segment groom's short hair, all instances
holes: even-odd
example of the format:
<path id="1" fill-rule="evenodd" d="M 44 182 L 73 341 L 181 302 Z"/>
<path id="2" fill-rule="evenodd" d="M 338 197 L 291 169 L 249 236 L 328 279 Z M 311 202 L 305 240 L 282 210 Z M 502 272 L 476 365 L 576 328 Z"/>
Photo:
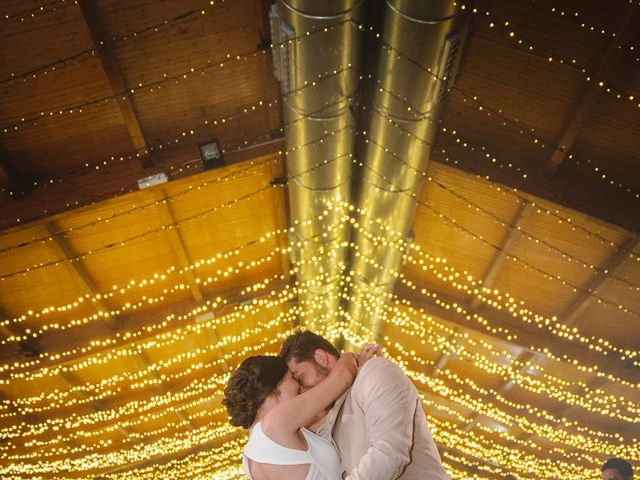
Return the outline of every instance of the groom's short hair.
<path id="1" fill-rule="evenodd" d="M 330 343 L 327 339 L 308 330 L 295 332 L 287 337 L 283 343 L 279 354 L 287 362 L 293 358 L 297 362 L 309 361 L 314 360 L 314 354 L 317 349 L 321 349 L 331 354 L 339 359 L 340 354 L 336 347 Z"/>

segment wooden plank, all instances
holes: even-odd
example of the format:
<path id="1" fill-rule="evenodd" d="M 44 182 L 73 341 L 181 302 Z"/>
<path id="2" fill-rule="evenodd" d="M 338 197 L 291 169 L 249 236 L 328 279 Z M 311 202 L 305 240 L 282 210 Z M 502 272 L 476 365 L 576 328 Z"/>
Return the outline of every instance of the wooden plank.
<path id="1" fill-rule="evenodd" d="M 12 199 L 19 199 L 24 197 L 33 191 L 34 188 L 33 175 L 24 172 L 20 172 L 14 167 L 12 162 L 8 160 L 5 156 L 0 155 L 0 177 L 4 177 L 6 186 L 9 190 L 10 195 Z"/>
<path id="2" fill-rule="evenodd" d="M 630 234 L 626 241 L 603 262 L 598 268 L 598 272 L 585 284 L 572 301 L 565 309 L 561 316 L 559 317 L 563 324 L 569 326 L 573 325 L 578 322 L 582 313 L 593 303 L 594 297 L 588 292 L 596 292 L 605 281 L 609 278 L 609 274 L 613 273 L 630 260 L 628 252 L 633 251 L 640 243 L 640 236 L 634 234 Z"/>
<path id="3" fill-rule="evenodd" d="M 152 363 L 145 351 L 140 351 L 137 357 L 142 364 L 144 368 L 149 367 Z M 187 422 L 192 429 L 198 428 L 197 427 L 188 416 L 182 409 L 177 409 L 176 411 L 178 415 L 183 421 Z M 161 381 L 157 386 L 157 389 L 161 391 L 162 393 L 166 393 L 170 391 L 169 387 L 167 386 L 165 382 Z M 156 381 L 160 379 L 159 375 L 154 371 L 150 369 L 150 374 Z"/>
<path id="4" fill-rule="evenodd" d="M 482 286 L 491 288 L 504 264 L 508 259 L 508 255 L 514 245 L 520 238 L 520 231 L 528 221 L 532 215 L 534 210 L 529 207 L 529 202 L 525 200 L 520 203 L 515 213 L 509 222 L 510 224 L 499 246 L 496 250 L 482 279 Z M 475 312 L 482 302 L 479 298 L 476 297 L 470 302 L 468 310 L 471 312 Z"/>
<path id="5" fill-rule="evenodd" d="M 543 337 L 539 329 L 515 323 L 509 314 L 502 311 L 480 309 L 479 313 L 490 322 L 491 327 L 501 333 L 492 334 L 480 327 L 477 322 L 466 320 L 464 316 L 450 309 L 445 309 L 417 294 L 412 290 L 402 285 L 398 285 L 395 292 L 398 297 L 408 300 L 416 308 L 422 309 L 428 314 L 439 319 L 445 324 L 451 327 L 459 326 L 467 330 L 475 331 L 483 335 L 493 336 L 505 342 L 533 353 L 537 353 L 536 348 L 546 347 L 551 354 L 558 358 L 563 358 L 564 354 L 570 358 L 579 359 L 587 365 L 596 366 L 603 374 L 610 374 L 635 384 L 640 381 L 640 369 L 630 367 L 620 360 L 594 352 L 586 346 L 548 334 Z M 450 299 L 440 294 L 442 301 L 449 303 L 455 303 L 456 299 Z M 506 329 L 513 338 L 507 338 Z"/>
<path id="6" fill-rule="evenodd" d="M 97 8 L 96 2 L 89 0 L 79 0 L 78 4 L 81 9 L 87 27 L 94 42 L 100 60 L 112 90 L 116 96 L 116 100 L 135 149 L 140 158 L 143 167 L 151 167 L 153 163 L 144 134 L 124 77 L 121 71 L 113 50 L 110 38 L 103 21 L 103 17 Z"/>
<path id="7" fill-rule="evenodd" d="M 197 282 L 193 273 L 188 267 L 192 263 L 185 246 L 184 241 L 180 232 L 176 227 L 170 227 L 176 223 L 176 219 L 165 189 L 161 188 L 157 190 L 156 197 L 158 201 L 157 206 L 157 210 L 163 225 L 167 227 L 165 230 L 169 239 L 172 249 L 176 255 L 179 265 L 184 271 L 183 275 L 188 282 L 192 296 L 197 302 L 201 302 L 205 299 L 201 289 Z"/>
<path id="8" fill-rule="evenodd" d="M 158 318 L 162 318 L 170 313 L 180 315 L 202 304 L 192 300 L 171 304 L 161 309 L 138 313 L 133 317 L 123 317 L 122 330 L 127 331 L 133 328 L 129 323 L 134 321 L 137 326 L 155 323 Z M 101 352 L 108 351 L 114 348 L 129 348 L 138 343 L 153 338 L 160 333 L 156 331 L 150 333 L 145 330 L 143 334 L 133 340 L 123 342 L 114 347 L 109 346 L 96 348 L 91 353 L 79 354 L 74 357 L 61 360 L 48 360 L 40 364 L 36 368 L 51 368 L 70 365 L 86 360 Z M 237 305 L 262 296 L 261 291 L 251 295 L 242 296 L 238 293 L 240 286 L 229 290 L 216 292 L 216 295 L 227 300 L 226 308 Z M 87 336 L 78 335 L 83 343 L 69 342 L 65 345 L 65 350 L 77 349 L 85 344 Z M 286 287 L 286 282 L 279 280 L 270 284 L 270 290 L 279 291 Z M 185 322 L 175 322 L 168 328 L 164 329 L 162 333 L 170 333 L 183 327 Z M 39 344 L 43 346 L 56 341 L 56 338 L 40 340 Z M 95 328 L 87 325 L 88 330 Z"/>
<path id="9" fill-rule="evenodd" d="M 518 355 L 517 361 L 520 363 L 535 362 L 536 358 L 543 356 L 541 354 L 528 351 L 525 351 Z M 496 390 L 497 395 L 504 396 L 508 391 L 512 389 L 515 384 L 515 379 L 511 378 L 503 382 Z M 467 417 L 468 422 L 463 428 L 466 432 L 472 430 L 480 417 L 480 413 L 475 412 Z M 521 374 L 525 373 L 528 366 L 524 366 L 519 369 L 518 373 Z"/>
<path id="10" fill-rule="evenodd" d="M 638 21 L 636 17 L 638 4 L 629 3 L 615 36 L 610 42 L 605 52 L 601 57 L 592 79 L 581 93 L 570 115 L 570 119 L 565 125 L 555 150 L 545 165 L 544 169 L 547 175 L 554 175 L 560 167 L 578 135 L 582 125 L 592 110 L 598 98 L 600 88 L 595 81 L 602 81 L 607 83 L 613 72 L 614 66 L 620 55 L 619 45 L 625 45 L 636 32 Z"/>
<path id="11" fill-rule="evenodd" d="M 221 446 L 227 442 L 232 440 L 236 440 L 244 436 L 244 433 L 234 431 L 222 437 L 218 437 L 214 440 L 200 444 L 187 450 L 165 455 L 160 455 L 126 465 L 120 465 L 115 468 L 101 471 L 99 475 L 96 474 L 95 480 L 107 479 L 106 475 L 111 475 L 122 474 L 128 471 L 143 469 L 143 468 L 167 463 L 173 460 L 180 460 L 190 456 L 217 446 Z"/>
<path id="12" fill-rule="evenodd" d="M 95 283 L 78 258 L 78 254 L 62 239 L 54 222 L 45 222 L 41 224 L 45 231 L 43 237 L 51 237 L 54 242 L 45 242 L 55 257 L 68 259 L 65 263 L 74 273 L 79 280 L 80 285 L 83 286 L 86 292 L 94 296 L 100 291 Z M 119 325 L 119 318 L 104 317 L 100 317 L 101 321 L 105 323 L 112 329 L 117 329 Z M 104 312 L 108 312 L 112 310 L 110 305 L 102 299 L 98 299 L 92 303 L 100 310 Z"/>

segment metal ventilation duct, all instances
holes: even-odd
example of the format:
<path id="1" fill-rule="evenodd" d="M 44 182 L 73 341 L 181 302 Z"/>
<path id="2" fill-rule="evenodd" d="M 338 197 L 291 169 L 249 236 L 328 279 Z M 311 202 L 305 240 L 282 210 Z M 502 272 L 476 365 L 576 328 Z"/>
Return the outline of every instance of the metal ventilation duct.
<path id="1" fill-rule="evenodd" d="M 419 192 L 430 155 L 430 148 L 434 138 L 442 93 L 446 87 L 444 79 L 455 64 L 457 39 L 453 34 L 455 9 L 453 0 L 428 1 L 418 0 L 387 0 L 384 26 L 372 101 L 364 134 L 364 168 L 356 205 L 367 213 L 359 216 L 359 227 L 354 233 L 355 250 L 351 254 L 351 269 L 353 274 L 347 308 L 351 330 L 370 338 L 379 336 L 387 303 L 402 263 L 403 251 L 388 244 L 375 244 L 372 238 L 376 237 L 391 241 L 398 239 L 390 235 L 389 230 L 397 232 L 405 239 L 409 236 L 416 205 L 415 195 Z"/>
<path id="2" fill-rule="evenodd" d="M 297 280 L 305 289 L 299 300 L 301 304 L 301 324 L 322 331 L 322 325 L 332 325 L 338 315 L 349 233 L 340 209 L 327 208 L 341 201 L 349 202 L 351 194 L 351 172 L 354 135 L 354 120 L 350 108 L 353 97 L 358 87 L 360 43 L 361 32 L 352 20 L 360 20 L 363 0 L 281 0 L 271 8 L 271 19 L 275 72 L 281 84 L 286 132 L 288 186 L 291 222 L 294 232 L 289 240 L 295 249 L 291 263 L 298 267 Z M 317 217 L 327 211 L 321 219 L 305 224 L 305 220 Z"/>

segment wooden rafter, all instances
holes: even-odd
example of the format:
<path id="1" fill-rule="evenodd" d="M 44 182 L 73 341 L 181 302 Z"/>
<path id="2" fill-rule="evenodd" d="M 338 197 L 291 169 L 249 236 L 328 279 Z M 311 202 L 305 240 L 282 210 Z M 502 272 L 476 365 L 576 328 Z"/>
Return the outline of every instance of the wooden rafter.
<path id="1" fill-rule="evenodd" d="M 22 198 L 29 194 L 34 188 L 33 182 L 29 180 L 30 175 L 23 172 L 18 172 L 11 162 L 4 156 L 0 154 L 0 176 L 4 177 L 6 186 L 9 190 L 11 197 L 15 199 Z"/>
<path id="2" fill-rule="evenodd" d="M 72 372 L 62 372 L 59 376 L 72 387 L 76 387 L 84 385 L 84 381 L 78 377 Z M 92 400 L 90 404 L 93 410 L 97 412 L 112 409 L 113 407 L 109 401 L 105 400 Z M 127 427 L 118 426 L 117 429 L 123 436 L 128 437 L 131 435 L 131 431 Z M 88 394 L 80 390 L 78 393 L 85 398 L 89 398 Z"/>
<path id="3" fill-rule="evenodd" d="M 477 322 L 466 320 L 464 316 L 451 309 L 442 308 L 406 287 L 398 285 L 396 293 L 399 297 L 407 300 L 415 307 L 436 318 L 451 327 L 457 326 L 486 335 L 491 335 L 529 352 L 536 353 L 536 348 L 541 347 L 541 338 L 539 329 L 514 323 L 509 313 L 493 310 L 489 313 L 491 328 L 497 332 L 492 334 L 479 326 Z M 564 354 L 574 358 L 578 358 L 591 365 L 597 365 L 603 373 L 613 375 L 631 382 L 638 382 L 638 372 L 630 369 L 620 360 L 599 354 L 590 349 L 586 346 L 557 337 L 549 335 L 544 337 L 544 345 L 555 357 L 562 358 Z M 442 300 L 449 303 L 455 303 L 455 299 L 450 299 L 440 294 Z M 509 331 L 511 335 L 507 336 L 505 331 Z M 480 310 L 481 315 L 484 310 Z"/>
<path id="4" fill-rule="evenodd" d="M 216 438 L 215 440 L 203 443 L 195 447 L 182 451 L 165 455 L 160 455 L 138 462 L 125 465 L 121 465 L 113 469 L 101 471 L 95 478 L 96 480 L 106 478 L 102 475 L 109 475 L 122 474 L 128 471 L 136 469 L 142 469 L 146 467 L 155 466 L 165 464 L 171 461 L 180 460 L 195 454 L 205 451 L 229 441 L 240 438 L 244 434 L 234 431 L 224 436 Z"/>
<path id="5" fill-rule="evenodd" d="M 65 263 L 74 274 L 87 293 L 95 296 L 99 291 L 94 280 L 84 267 L 78 258 L 78 255 L 68 243 L 62 238 L 53 222 L 44 222 L 43 225 L 45 233 L 44 238 L 50 237 L 53 241 L 45 242 L 56 258 L 66 259 Z M 105 322 L 110 328 L 114 329 L 118 327 L 119 320 L 110 316 L 101 316 L 101 321 Z M 110 312 L 111 308 L 109 304 L 102 299 L 96 299 L 94 303 L 96 307 L 104 312 Z"/>
<path id="6" fill-rule="evenodd" d="M 129 348 L 135 344 L 141 342 L 154 338 L 159 332 L 147 332 L 146 330 L 134 340 L 125 341 L 119 344 L 115 347 L 108 346 L 102 347 L 98 347 L 90 353 L 82 353 L 70 358 L 51 360 L 42 363 L 41 367 L 51 368 L 70 365 L 86 360 L 99 353 L 107 351 L 113 348 Z M 179 316 L 202 304 L 192 301 L 187 302 L 174 303 L 163 309 L 144 312 L 140 312 L 136 314 L 136 323 L 145 325 L 154 323 L 158 318 L 162 318 L 170 313 Z M 242 296 L 237 292 L 241 287 L 225 291 L 217 292 L 216 296 L 226 299 L 226 307 L 242 304 L 261 295 L 257 292 L 254 296 L 248 295 Z M 177 322 L 161 331 L 165 334 L 169 334 L 174 331 L 184 327 L 185 322 Z M 279 291 L 287 285 L 284 281 L 274 281 L 269 286 L 275 291 Z M 76 350 L 84 344 L 84 338 L 82 344 L 67 344 L 66 348 Z M 122 326 L 123 330 L 128 330 L 127 319 L 125 319 Z"/>
<path id="7" fill-rule="evenodd" d="M 191 263 L 191 261 L 185 247 L 184 241 L 179 230 L 175 227 L 176 221 L 175 217 L 165 190 L 161 188 L 156 192 L 157 210 L 168 237 L 171 246 L 178 260 L 179 266 L 184 270 L 183 274 L 189 285 L 191 293 L 195 301 L 202 302 L 204 298 L 202 291 L 195 278 L 192 271 L 188 268 Z"/>
<path id="8" fill-rule="evenodd" d="M 156 385 L 157 390 L 163 393 L 169 392 L 170 390 L 166 383 L 160 380 L 160 376 L 153 370 L 151 370 L 151 375 L 156 381 L 160 381 Z M 176 409 L 177 415 L 184 421 L 193 429 L 197 428 L 188 415 L 183 409 Z M 148 356 L 145 351 L 140 351 L 137 356 L 137 357 L 142 364 L 144 368 L 146 368 L 152 365 L 152 361 Z"/>
<path id="9" fill-rule="evenodd" d="M 594 78 L 582 91 L 571 113 L 570 118 L 564 126 L 556 148 L 544 167 L 545 172 L 549 175 L 554 175 L 565 159 L 579 133 L 581 126 L 591 112 L 598 98 L 600 88 L 595 81 L 603 81 L 607 83 L 619 54 L 618 44 L 625 45 L 631 35 L 636 32 L 638 19 L 636 18 L 638 4 L 630 2 L 616 34 L 609 43 L 605 52 L 601 57 L 594 74 Z"/>
<path id="10" fill-rule="evenodd" d="M 89 0 L 79 0 L 78 4 L 82 12 L 85 22 L 96 48 L 100 60 L 114 95 L 116 95 L 116 99 L 127 129 L 137 153 L 141 159 L 142 167 L 148 167 L 152 164 L 146 140 L 132 99 L 124 77 L 121 71 L 112 46 L 111 38 L 105 27 L 102 14 L 97 8 L 96 2 Z"/>
<path id="11" fill-rule="evenodd" d="M 562 315 L 559 317 L 563 324 L 567 326 L 574 325 L 588 306 L 592 305 L 593 297 L 587 292 L 596 292 L 609 277 L 608 275 L 616 271 L 630 259 L 628 252 L 633 251 L 640 243 L 640 236 L 635 234 L 631 234 L 624 243 L 603 262 L 598 268 L 598 273 L 594 274 L 576 295 L 569 305 L 565 309 Z"/>
<path id="12" fill-rule="evenodd" d="M 482 279 L 482 285 L 488 288 L 492 287 L 499 273 L 508 257 L 509 251 L 512 250 L 513 246 L 520 238 L 520 231 L 527 222 L 533 213 L 533 209 L 529 208 L 529 201 L 522 201 L 519 205 L 515 213 L 508 224 L 510 224 L 499 246 L 496 250 Z M 481 304 L 481 300 L 476 297 L 470 302 L 468 310 L 471 312 L 475 312 Z"/>

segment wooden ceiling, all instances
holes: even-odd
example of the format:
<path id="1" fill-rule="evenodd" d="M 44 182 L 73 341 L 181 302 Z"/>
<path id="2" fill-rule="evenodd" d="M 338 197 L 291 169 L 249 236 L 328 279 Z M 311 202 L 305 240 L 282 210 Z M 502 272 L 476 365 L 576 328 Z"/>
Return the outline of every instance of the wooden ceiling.
<path id="1" fill-rule="evenodd" d="M 124 0 L 77 1 L 5 0 L 0 6 L 0 228 L 0 330 L 4 337 L 0 346 L 0 477 L 9 479 L 170 478 L 240 478 L 237 455 L 245 434 L 229 426 L 220 402 L 225 375 L 250 353 L 277 351 L 279 341 L 296 325 L 295 286 L 287 249 L 288 218 L 279 87 L 272 73 L 266 1 Z M 596 478 L 603 459 L 619 455 L 640 463 L 640 338 L 637 327 L 640 320 L 640 172 L 638 168 L 640 101 L 640 17 L 637 3 L 625 1 L 493 0 L 465 4 L 469 32 L 454 86 L 447 96 L 414 223 L 415 236 L 383 332 L 388 356 L 401 362 L 423 396 L 430 424 L 451 478 Z M 216 138 L 223 149 L 224 167 L 203 171 L 198 145 Z M 163 172 L 169 182 L 139 191 L 137 179 Z"/>

